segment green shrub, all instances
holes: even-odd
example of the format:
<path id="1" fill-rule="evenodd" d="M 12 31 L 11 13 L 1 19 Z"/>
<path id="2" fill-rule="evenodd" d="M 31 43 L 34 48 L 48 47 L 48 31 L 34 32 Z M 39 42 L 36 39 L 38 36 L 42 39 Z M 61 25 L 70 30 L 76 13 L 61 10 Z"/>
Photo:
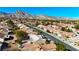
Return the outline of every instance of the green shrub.
<path id="1" fill-rule="evenodd" d="M 76 24 L 74 28 L 77 29 L 79 29 L 79 24 Z"/>

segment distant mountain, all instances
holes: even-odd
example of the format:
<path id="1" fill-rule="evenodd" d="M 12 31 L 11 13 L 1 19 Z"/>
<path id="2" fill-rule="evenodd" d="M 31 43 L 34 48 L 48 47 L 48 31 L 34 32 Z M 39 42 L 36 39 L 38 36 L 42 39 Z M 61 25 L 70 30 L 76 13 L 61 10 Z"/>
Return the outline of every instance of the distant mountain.
<path id="1" fill-rule="evenodd" d="M 4 14 L 5 15 L 8 13 L 2 12 L 0 10 L 0 15 Z"/>
<path id="2" fill-rule="evenodd" d="M 12 17 L 21 18 L 30 19 L 34 19 L 47 20 L 72 20 L 69 18 L 57 16 L 53 16 L 41 15 L 35 15 L 37 16 L 33 15 L 32 15 L 28 13 L 20 11 L 16 11 L 15 13 L 10 13 L 0 12 L 0 17 Z"/>
<path id="3" fill-rule="evenodd" d="M 39 15 L 34 17 L 36 18 L 34 19 L 38 19 L 49 20 L 53 19 L 53 18 L 46 15 Z"/>
<path id="4" fill-rule="evenodd" d="M 69 18 L 57 16 L 51 16 L 43 15 L 39 15 L 34 18 L 38 19 L 49 20 L 69 20 Z"/>
<path id="5" fill-rule="evenodd" d="M 33 19 L 33 16 L 32 15 L 21 11 L 17 11 L 15 14 L 16 17 L 18 18 L 22 18 Z"/>
<path id="6" fill-rule="evenodd" d="M 10 15 L 13 15 L 11 13 L 1 12 L 0 13 L 0 17 L 10 17 Z"/>

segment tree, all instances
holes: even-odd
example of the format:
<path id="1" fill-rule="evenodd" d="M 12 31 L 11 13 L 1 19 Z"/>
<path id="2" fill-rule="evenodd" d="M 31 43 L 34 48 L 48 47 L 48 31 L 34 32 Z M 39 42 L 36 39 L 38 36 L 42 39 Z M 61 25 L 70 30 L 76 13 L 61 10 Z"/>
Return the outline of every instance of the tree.
<path id="1" fill-rule="evenodd" d="M 58 51 L 62 51 L 66 50 L 66 47 L 62 44 L 57 43 L 56 45 L 57 47 L 56 51 L 57 50 Z"/>
<path id="2" fill-rule="evenodd" d="M 5 23 L 7 23 L 7 25 L 13 28 L 14 26 L 14 25 L 13 21 L 9 20 Z"/>
<path id="3" fill-rule="evenodd" d="M 65 27 L 62 27 L 61 30 L 64 31 L 66 30 Z"/>
<path id="4" fill-rule="evenodd" d="M 26 39 L 28 35 L 26 32 L 22 31 L 16 31 L 17 42 L 20 44 L 22 44 L 22 40 Z"/>
<path id="5" fill-rule="evenodd" d="M 79 24 L 76 24 L 74 28 L 77 29 L 79 29 Z"/>
<path id="6" fill-rule="evenodd" d="M 45 43 L 48 44 L 50 44 L 50 40 L 48 40 L 46 39 Z"/>
<path id="7" fill-rule="evenodd" d="M 48 33 L 52 33 L 48 30 L 47 31 Z"/>
<path id="8" fill-rule="evenodd" d="M 73 31 L 68 28 L 64 27 L 62 27 L 61 30 L 64 31 L 68 32 L 72 32 Z"/>
<path id="9" fill-rule="evenodd" d="M 72 32 L 72 30 L 70 30 L 69 28 L 65 30 L 68 32 Z"/>
<path id="10" fill-rule="evenodd" d="M 15 33 L 15 31 L 19 29 L 19 27 L 18 27 L 14 24 L 12 20 L 9 20 L 6 22 L 9 27 L 12 28 L 12 32 Z"/>

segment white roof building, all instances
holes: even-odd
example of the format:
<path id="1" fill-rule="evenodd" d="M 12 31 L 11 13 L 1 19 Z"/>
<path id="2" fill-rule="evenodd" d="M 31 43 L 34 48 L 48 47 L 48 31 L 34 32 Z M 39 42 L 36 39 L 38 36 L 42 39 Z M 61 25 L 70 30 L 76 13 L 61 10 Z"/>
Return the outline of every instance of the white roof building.
<path id="1" fill-rule="evenodd" d="M 38 35 L 32 34 L 28 34 L 28 35 L 30 39 L 31 40 L 35 42 L 39 40 L 40 39 L 41 39 Z"/>
<path id="2" fill-rule="evenodd" d="M 0 42 L 4 42 L 4 39 L 0 38 Z"/>

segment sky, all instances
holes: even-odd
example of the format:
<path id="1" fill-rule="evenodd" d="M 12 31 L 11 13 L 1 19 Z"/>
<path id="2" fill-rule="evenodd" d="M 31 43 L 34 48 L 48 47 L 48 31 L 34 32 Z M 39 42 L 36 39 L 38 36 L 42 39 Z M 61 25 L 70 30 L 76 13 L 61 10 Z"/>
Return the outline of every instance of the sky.
<path id="1" fill-rule="evenodd" d="M 79 18 L 79 7 L 0 7 L 0 11 L 2 12 L 15 13 L 17 10 L 29 13 L 30 14 L 37 15 L 41 15 L 42 13 L 42 15 L 55 16 L 61 16 L 71 18 Z"/>

